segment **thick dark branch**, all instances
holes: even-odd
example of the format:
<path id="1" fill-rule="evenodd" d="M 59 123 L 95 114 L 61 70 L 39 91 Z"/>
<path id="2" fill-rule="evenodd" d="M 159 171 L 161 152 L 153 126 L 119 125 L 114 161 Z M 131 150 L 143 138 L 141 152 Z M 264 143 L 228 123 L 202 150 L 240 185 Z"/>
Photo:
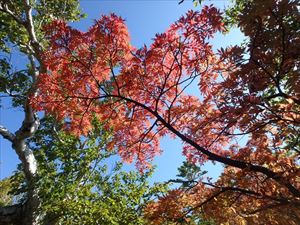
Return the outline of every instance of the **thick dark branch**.
<path id="1" fill-rule="evenodd" d="M 230 186 L 219 186 L 212 183 L 200 181 L 193 180 L 173 179 L 174 180 L 169 180 L 168 183 L 172 182 L 174 183 L 178 183 L 189 186 L 192 184 L 192 185 L 194 188 L 196 183 L 197 184 L 201 183 L 204 185 L 212 187 L 219 190 L 220 193 L 218 193 L 218 194 L 229 191 L 240 193 L 240 194 L 245 195 L 251 196 L 262 199 L 264 198 L 267 199 L 277 202 L 281 203 L 288 204 L 300 205 L 300 201 L 288 199 L 283 197 L 279 198 L 263 194 L 256 192 L 252 190 L 242 188 L 238 187 Z M 207 202 L 209 201 L 204 201 Z"/>
<path id="2" fill-rule="evenodd" d="M 264 99 L 269 100 L 279 97 L 281 97 L 286 99 L 290 99 L 295 103 L 299 105 L 300 105 L 300 100 L 293 96 L 291 96 L 283 92 L 279 86 L 276 88 L 278 89 L 278 93 L 265 97 Z"/>
<path id="3" fill-rule="evenodd" d="M 236 192 L 246 195 L 253 196 L 257 198 L 263 198 L 267 199 L 280 203 L 289 204 L 300 205 L 300 201 L 288 199 L 283 197 L 279 198 L 271 196 L 265 194 L 261 194 L 255 191 L 238 187 L 226 186 L 218 186 L 211 183 L 205 182 L 201 182 L 205 185 L 207 185 L 216 188 L 220 190 Z"/>
<path id="4" fill-rule="evenodd" d="M 149 107 L 143 103 L 137 101 L 124 96 L 109 94 L 98 97 L 92 98 L 89 99 L 101 99 L 110 98 L 121 99 L 127 102 L 132 103 L 144 109 L 153 115 L 157 120 L 159 122 L 164 126 L 171 132 L 181 139 L 183 142 L 187 143 L 203 154 L 207 156 L 209 160 L 216 161 L 224 164 L 230 166 L 241 169 L 246 169 L 253 172 L 257 172 L 261 173 L 274 180 L 278 183 L 284 186 L 296 197 L 300 197 L 300 190 L 295 187 L 290 183 L 279 173 L 277 173 L 265 167 L 259 165 L 255 165 L 251 163 L 237 160 L 216 154 L 201 146 L 191 139 L 183 134 L 172 125 L 168 122 L 157 112 L 153 110 Z M 88 99 L 88 97 L 76 96 L 68 96 L 71 98 L 77 98 Z"/>
<path id="5" fill-rule="evenodd" d="M 280 174 L 276 173 L 269 169 L 265 167 L 257 165 L 252 164 L 247 162 L 236 160 L 222 156 L 221 156 L 210 151 L 201 146 L 186 136 L 169 123 L 163 118 L 161 116 L 158 112 L 154 111 L 150 108 L 144 104 L 129 98 L 123 96 L 113 95 L 103 96 L 104 98 L 111 97 L 115 98 L 119 98 L 132 103 L 146 110 L 150 113 L 157 118 L 157 120 L 163 124 L 166 128 L 178 137 L 183 141 L 189 144 L 199 151 L 207 156 L 211 160 L 219 162 L 229 166 L 231 166 L 242 169 L 247 169 L 254 172 L 259 172 L 275 180 L 279 183 L 284 186 L 295 196 L 300 197 L 300 191 L 295 187 L 284 179 Z"/>

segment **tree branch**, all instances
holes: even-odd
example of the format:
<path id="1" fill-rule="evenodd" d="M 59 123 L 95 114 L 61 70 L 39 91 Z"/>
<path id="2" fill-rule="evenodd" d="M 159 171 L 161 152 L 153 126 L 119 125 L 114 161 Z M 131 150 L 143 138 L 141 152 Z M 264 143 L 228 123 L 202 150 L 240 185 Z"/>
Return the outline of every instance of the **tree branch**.
<path id="1" fill-rule="evenodd" d="M 107 96 L 103 96 L 104 98 L 111 97 L 116 98 L 120 98 L 128 102 L 130 102 L 138 106 L 143 108 L 156 117 L 159 122 L 160 122 L 169 130 L 183 141 L 189 144 L 196 149 L 207 156 L 211 160 L 212 160 L 231 166 L 242 169 L 247 169 L 255 172 L 259 172 L 276 181 L 287 188 L 294 196 L 300 197 L 300 191 L 290 183 L 286 181 L 281 175 L 265 167 L 258 165 L 254 165 L 250 163 L 233 159 L 227 157 L 221 156 L 210 151 L 201 146 L 191 139 L 186 136 L 169 123 L 158 113 L 154 111 L 150 108 L 144 104 L 124 96 L 114 95 L 109 95 Z"/>
<path id="2" fill-rule="evenodd" d="M 17 17 L 15 13 L 11 11 L 5 3 L 1 2 L 0 3 L 0 11 L 4 12 L 11 16 L 15 21 L 21 25 L 25 26 L 24 21 L 23 21 L 19 18 Z"/>
<path id="3" fill-rule="evenodd" d="M 4 138 L 10 141 L 11 142 L 13 142 L 15 138 L 15 135 L 11 133 L 8 129 L 1 125 L 0 126 L 0 135 Z"/>
<path id="4" fill-rule="evenodd" d="M 30 4 L 30 0 L 24 0 L 24 2 L 26 18 L 27 19 L 25 25 L 27 31 L 30 38 L 31 44 L 34 49 L 36 58 L 37 58 L 41 65 L 42 65 L 42 61 L 41 56 L 40 54 L 42 50 L 42 46 L 41 45 L 38 41 L 35 32 L 35 30 L 33 22 L 32 12 L 32 8 Z"/>

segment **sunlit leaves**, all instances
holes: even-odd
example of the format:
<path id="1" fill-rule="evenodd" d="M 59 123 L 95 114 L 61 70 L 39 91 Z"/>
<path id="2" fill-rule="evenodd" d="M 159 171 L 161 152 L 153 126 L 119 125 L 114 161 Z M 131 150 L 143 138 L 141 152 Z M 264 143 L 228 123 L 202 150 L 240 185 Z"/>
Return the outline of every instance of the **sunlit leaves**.
<path id="1" fill-rule="evenodd" d="M 152 45 L 136 49 L 130 45 L 128 32 L 124 21 L 115 15 L 104 16 L 99 20 L 85 33 L 71 28 L 61 21 L 55 21 L 45 28 L 50 44 L 43 57 L 47 72 L 41 75 L 39 82 L 39 94 L 31 99 L 35 109 L 46 111 L 65 123 L 66 129 L 77 135 L 88 135 L 91 125 L 91 118 L 96 117 L 103 123 L 103 128 L 113 132 L 106 147 L 111 151 L 116 150 L 127 163 L 136 160 L 139 170 L 147 169 L 155 155 L 160 154 L 159 139 L 168 134 L 179 137 L 184 143 L 183 153 L 190 163 L 202 165 L 208 160 L 215 160 L 225 164 L 225 171 L 217 182 L 205 181 L 201 177 L 197 176 L 197 184 L 189 188 L 187 192 L 177 188 L 147 207 L 151 220 L 159 225 L 165 221 L 187 220 L 191 216 L 202 212 L 208 217 L 216 216 L 223 208 L 225 212 L 216 219 L 221 223 L 230 221 L 234 214 L 242 213 L 241 217 L 259 216 L 263 205 L 278 207 L 284 205 L 288 208 L 294 204 L 299 204 L 299 153 L 295 147 L 291 149 L 287 146 L 298 146 L 299 108 L 299 79 L 298 72 L 299 56 L 295 54 L 299 47 L 296 22 L 298 18 L 295 1 L 260 1 L 252 1 L 248 4 L 238 0 L 238 5 L 232 15 L 248 39 L 244 45 L 231 47 L 214 52 L 208 40 L 216 33 L 224 30 L 220 12 L 216 8 L 204 6 L 201 12 L 190 11 L 171 26 L 165 33 L 155 35 Z M 200 95 L 186 95 L 185 90 L 195 79 L 198 83 Z M 277 208 L 264 218 L 267 224 L 272 222 Z M 242 223 L 246 221 L 237 216 L 233 223 Z M 245 139 L 244 143 L 238 143 L 240 136 Z M 296 220 L 291 219 L 291 225 Z"/>
<path id="2" fill-rule="evenodd" d="M 162 125 L 162 121 L 155 121 L 155 113 L 160 114 L 166 122 L 170 123 L 185 132 L 190 132 L 183 124 L 199 122 L 199 118 L 204 111 L 199 112 L 201 101 L 196 98 L 193 102 L 193 109 L 184 105 L 193 97 L 184 95 L 183 90 L 192 81 L 200 76 L 200 87 L 205 96 L 211 97 L 208 89 L 217 76 L 216 71 L 221 69 L 222 67 L 207 41 L 215 32 L 223 29 L 219 11 L 213 7 L 204 7 L 202 12 L 189 12 L 175 23 L 164 33 L 156 36 L 151 46 L 138 49 L 133 48 L 129 43 L 129 36 L 123 20 L 115 15 L 104 16 L 91 27 L 88 32 L 84 33 L 71 28 L 61 21 L 56 21 L 46 27 L 45 30 L 51 44 L 49 49 L 44 55 L 44 62 L 49 72 L 40 76 L 39 84 L 40 93 L 32 101 L 35 108 L 44 110 L 55 115 L 57 119 L 70 121 L 67 128 L 77 134 L 87 134 L 90 126 L 91 117 L 95 115 L 102 121 L 107 121 L 105 127 L 113 130 L 113 137 L 109 146 L 116 147 L 123 159 L 130 162 L 137 158 L 139 168 L 146 168 L 155 155 L 160 154 L 159 143 L 159 138 L 166 134 L 167 129 Z M 184 113 L 188 115 L 189 111 L 193 114 L 191 118 L 183 117 Z M 203 105 L 209 105 L 213 111 L 213 106 L 206 101 Z"/>
<path id="3" fill-rule="evenodd" d="M 0 206 L 3 206 L 11 204 L 13 199 L 13 196 L 9 193 L 11 189 L 12 184 L 10 179 L 8 178 L 0 181 Z"/>
<path id="4" fill-rule="evenodd" d="M 34 187 L 39 190 L 38 194 L 41 202 L 39 212 L 43 212 L 41 216 L 42 223 L 69 224 L 105 224 L 109 225 L 114 224 L 146 224 L 143 215 L 143 210 L 150 199 L 154 199 L 167 191 L 167 185 L 161 184 L 149 184 L 149 179 L 152 175 L 154 170 L 147 170 L 142 174 L 133 171 L 125 172 L 123 166 L 114 153 L 105 151 L 106 143 L 110 136 L 109 132 L 103 131 L 103 124 L 96 120 L 93 120 L 93 128 L 85 138 L 79 138 L 61 131 L 61 124 L 57 123 L 53 118 L 43 118 L 41 128 L 30 141 L 30 145 L 35 152 L 39 165 L 39 175 Z M 5 180 L 0 183 L 1 189 L 0 197 L 1 203 L 11 203 L 12 196 L 16 196 L 13 201 L 20 203 L 26 200 L 26 193 L 28 186 L 24 181 L 23 173 L 18 172 L 9 179 Z"/>

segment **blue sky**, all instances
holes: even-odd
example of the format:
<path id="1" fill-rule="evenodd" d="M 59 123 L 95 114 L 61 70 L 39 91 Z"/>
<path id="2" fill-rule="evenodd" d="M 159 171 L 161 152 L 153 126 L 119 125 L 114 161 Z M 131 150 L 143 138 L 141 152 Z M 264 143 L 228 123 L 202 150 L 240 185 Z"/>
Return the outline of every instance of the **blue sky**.
<path id="1" fill-rule="evenodd" d="M 171 23 L 175 21 L 189 9 L 199 10 L 200 7 L 195 8 L 191 0 L 185 0 L 184 4 L 178 5 L 176 0 L 167 0 L 163 1 L 159 0 L 98 0 L 85 0 L 81 1 L 81 9 L 87 14 L 87 18 L 79 22 L 74 23 L 71 25 L 85 32 L 92 23 L 103 14 L 114 13 L 124 18 L 128 27 L 133 45 L 140 48 L 143 44 L 149 45 L 156 33 L 160 33 L 165 31 Z M 164 151 L 162 155 L 156 158 L 155 163 L 158 167 L 153 178 L 154 181 L 160 181 L 167 180 L 175 176 L 178 168 L 184 158 L 181 153 L 181 144 L 179 140 L 165 138 L 160 145 Z M 10 144 L 1 138 L 0 141 L 0 179 L 9 176 L 15 170 L 18 159 L 16 155 L 10 146 Z M 14 131 L 20 126 L 23 118 L 22 114 L 18 109 L 14 109 L 10 107 L 6 99 L 2 99 L 3 106 L 0 110 L 0 124 L 5 126 Z M 232 30 L 229 35 L 218 34 L 212 42 L 214 48 L 224 47 L 233 44 L 240 43 L 244 38 L 238 30 Z M 215 177 L 220 173 L 221 165 L 213 166 L 210 164 L 205 167 L 211 176 Z M 213 4 L 222 9 L 230 2 L 218 0 L 216 1 L 203 1 L 209 4 Z M 196 85 L 190 88 L 189 92 L 197 92 Z M 15 60 L 22 62 L 22 56 L 18 56 Z"/>

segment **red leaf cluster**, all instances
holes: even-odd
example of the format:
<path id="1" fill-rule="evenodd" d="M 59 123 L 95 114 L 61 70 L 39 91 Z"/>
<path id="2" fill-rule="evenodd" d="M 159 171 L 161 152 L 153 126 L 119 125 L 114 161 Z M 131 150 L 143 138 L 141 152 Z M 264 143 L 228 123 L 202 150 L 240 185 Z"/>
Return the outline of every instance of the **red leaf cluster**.
<path id="1" fill-rule="evenodd" d="M 184 145 L 183 152 L 191 162 L 203 164 L 207 159 L 223 163 L 226 167 L 220 179 L 214 184 L 210 182 L 206 183 L 207 189 L 201 184 L 202 195 L 198 192 L 199 184 L 184 195 L 184 199 L 175 198 L 174 206 L 168 215 L 185 216 L 186 205 L 200 209 L 209 216 L 214 215 L 225 207 L 227 211 L 219 220 L 220 224 L 239 212 L 239 216 L 244 217 L 251 214 L 258 215 L 265 205 L 276 207 L 284 205 L 293 209 L 300 205 L 299 156 L 300 89 L 299 68 L 299 33 L 297 33 L 297 7 L 293 1 L 252 1 L 244 7 L 239 19 L 239 26 L 249 40 L 245 47 L 235 46 L 214 53 L 208 39 L 223 28 L 221 13 L 215 7 L 203 7 L 201 12 L 190 11 L 171 26 L 166 32 L 156 35 L 152 45 L 136 49 L 130 45 L 128 32 L 124 20 L 114 15 L 104 16 L 99 20 L 85 33 L 75 30 L 60 21 L 54 22 L 45 28 L 50 47 L 43 56 L 47 73 L 39 75 L 39 94 L 31 99 L 33 107 L 37 110 L 42 110 L 66 122 L 66 128 L 77 135 L 86 135 L 91 127 L 92 118 L 97 117 L 113 135 L 107 145 L 108 149 L 116 148 L 124 160 L 129 162 L 136 160 L 138 168 L 142 170 L 147 167 L 155 155 L 160 154 L 159 139 L 167 134 L 180 138 Z M 199 96 L 186 94 L 186 89 L 196 79 L 200 92 Z M 168 197 L 160 200 L 161 204 L 153 203 L 152 212 L 156 215 L 169 201 Z M 267 225 L 277 209 L 266 215 L 265 220 Z M 246 143 L 238 145 L 239 137 L 247 139 Z M 172 191 L 170 197 L 178 192 Z"/>

